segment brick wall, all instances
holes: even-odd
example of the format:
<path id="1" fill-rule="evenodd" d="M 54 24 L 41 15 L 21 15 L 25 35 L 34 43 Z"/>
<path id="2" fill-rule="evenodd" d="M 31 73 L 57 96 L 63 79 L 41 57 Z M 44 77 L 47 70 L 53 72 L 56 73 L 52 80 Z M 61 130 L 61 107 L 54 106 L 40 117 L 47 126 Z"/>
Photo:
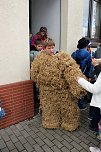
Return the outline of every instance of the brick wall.
<path id="1" fill-rule="evenodd" d="M 30 80 L 26 80 L 28 81 L 19 82 L 6 85 L 4 85 L 0 86 L 0 100 L 2 100 L 2 106 L 4 109 L 6 113 L 6 116 L 2 119 L 0 121 L 0 129 L 3 128 L 7 127 L 14 124 L 26 119 L 30 118 L 34 116 L 34 107 L 33 90 L 33 82 Z"/>

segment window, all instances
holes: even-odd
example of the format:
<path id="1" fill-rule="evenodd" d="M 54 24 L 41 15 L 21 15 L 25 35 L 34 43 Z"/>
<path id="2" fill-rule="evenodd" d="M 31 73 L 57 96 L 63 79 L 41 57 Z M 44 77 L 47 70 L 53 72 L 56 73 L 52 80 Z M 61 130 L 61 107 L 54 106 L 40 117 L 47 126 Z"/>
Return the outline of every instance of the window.
<path id="1" fill-rule="evenodd" d="M 89 37 L 91 39 L 95 39 L 93 40 L 97 41 L 101 40 L 101 0 L 84 0 L 84 4 L 83 15 L 83 36 Z"/>
<path id="2" fill-rule="evenodd" d="M 88 32 L 88 24 L 89 10 L 89 0 L 83 0 L 84 5 L 83 14 L 83 36 L 87 36 Z"/>
<path id="3" fill-rule="evenodd" d="M 98 39 L 100 39 L 101 37 L 101 20 L 100 22 L 101 18 L 101 13 L 100 8 L 101 10 L 101 4 L 98 2 L 94 1 L 93 3 L 92 12 L 91 28 L 91 38 Z"/>

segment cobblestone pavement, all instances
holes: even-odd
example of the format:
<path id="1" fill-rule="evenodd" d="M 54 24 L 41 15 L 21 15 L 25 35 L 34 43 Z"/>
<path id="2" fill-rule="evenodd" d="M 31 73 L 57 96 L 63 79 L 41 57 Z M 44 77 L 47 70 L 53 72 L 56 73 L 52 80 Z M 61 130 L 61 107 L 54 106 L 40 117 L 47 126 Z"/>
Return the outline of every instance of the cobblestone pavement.
<path id="1" fill-rule="evenodd" d="M 87 119 L 88 111 L 89 110 L 84 110 L 86 111 L 81 111 L 81 127 L 77 130 L 73 132 L 69 132 L 62 129 L 55 129 L 53 130 L 49 129 L 45 129 L 41 127 L 41 120 L 40 115 L 36 115 L 33 119 L 29 120 L 26 120 L 15 125 L 13 125 L 7 128 L 3 129 L 0 130 L 0 152 L 80 152 L 89 152 L 89 146 L 97 146 L 99 145 L 99 141 L 96 137 L 94 132 L 89 130 L 89 120 Z"/>

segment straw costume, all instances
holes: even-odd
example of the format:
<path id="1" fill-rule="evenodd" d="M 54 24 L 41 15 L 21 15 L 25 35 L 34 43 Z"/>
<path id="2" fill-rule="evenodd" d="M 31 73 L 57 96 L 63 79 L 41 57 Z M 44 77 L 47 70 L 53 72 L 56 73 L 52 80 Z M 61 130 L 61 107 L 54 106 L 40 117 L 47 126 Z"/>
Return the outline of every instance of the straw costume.
<path id="1" fill-rule="evenodd" d="M 48 55 L 46 51 L 41 51 L 41 52 L 35 59 L 32 63 L 31 70 L 31 79 L 37 83 L 39 88 L 40 96 L 40 104 L 42 111 L 42 126 L 45 128 L 57 128 L 61 127 L 65 129 L 65 130 L 72 131 L 78 128 L 80 124 L 80 112 L 77 103 L 77 101 L 80 96 L 81 95 L 85 94 L 85 92 L 79 85 L 76 81 L 76 77 L 79 75 L 83 77 L 84 77 L 79 67 L 73 59 L 67 54 L 62 52 L 52 56 Z"/>

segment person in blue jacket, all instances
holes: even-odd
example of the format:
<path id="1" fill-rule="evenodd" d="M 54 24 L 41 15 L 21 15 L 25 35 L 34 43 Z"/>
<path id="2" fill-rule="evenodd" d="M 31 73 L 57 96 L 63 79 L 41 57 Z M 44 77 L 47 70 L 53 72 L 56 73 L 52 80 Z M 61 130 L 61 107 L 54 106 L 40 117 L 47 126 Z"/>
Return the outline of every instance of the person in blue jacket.
<path id="1" fill-rule="evenodd" d="M 78 64 L 80 65 L 80 68 L 83 73 L 87 78 L 91 78 L 92 77 L 91 70 L 92 68 L 93 70 L 92 59 L 91 55 L 88 51 L 87 48 L 89 45 L 90 41 L 89 40 L 85 38 L 81 38 L 78 42 L 77 47 L 78 49 L 74 52 L 73 52 L 71 56 L 72 56 L 72 57 L 77 63 Z"/>
<path id="2" fill-rule="evenodd" d="M 91 45 L 90 41 L 86 38 L 82 37 L 84 38 L 81 38 L 78 42 L 77 47 L 78 49 L 72 53 L 71 57 L 72 55 L 72 57 L 77 63 L 78 64 L 80 65 L 80 68 L 83 74 L 88 78 L 92 78 L 93 76 L 93 71 L 94 71 L 93 67 L 91 54 L 88 50 L 89 46 Z M 85 101 L 89 99 L 87 99 L 88 97 L 86 96 L 84 97 L 80 97 L 79 102 L 78 100 L 78 105 L 81 110 L 82 110 L 86 109 L 86 105 L 87 101 Z M 90 94 L 89 96 L 91 96 Z"/>

